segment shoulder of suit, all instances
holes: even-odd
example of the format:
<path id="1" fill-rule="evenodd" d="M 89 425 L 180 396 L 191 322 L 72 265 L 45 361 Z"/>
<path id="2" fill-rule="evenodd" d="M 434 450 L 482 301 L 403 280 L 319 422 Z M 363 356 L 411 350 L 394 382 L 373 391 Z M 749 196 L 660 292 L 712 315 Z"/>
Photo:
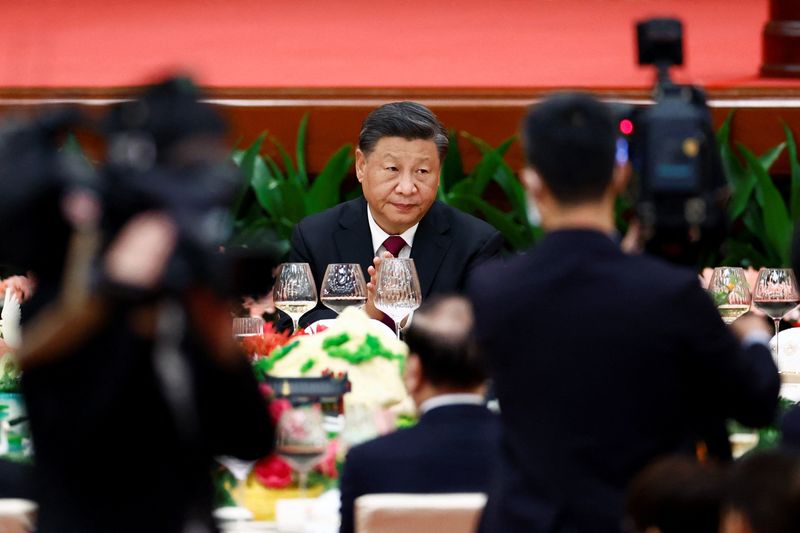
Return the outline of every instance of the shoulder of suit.
<path id="1" fill-rule="evenodd" d="M 364 442 L 355 446 L 349 450 L 347 460 L 356 462 L 366 460 L 379 459 L 385 456 L 388 451 L 395 450 L 410 439 L 413 440 L 415 434 L 419 429 L 418 425 L 409 428 L 399 429 L 395 431 Z"/>

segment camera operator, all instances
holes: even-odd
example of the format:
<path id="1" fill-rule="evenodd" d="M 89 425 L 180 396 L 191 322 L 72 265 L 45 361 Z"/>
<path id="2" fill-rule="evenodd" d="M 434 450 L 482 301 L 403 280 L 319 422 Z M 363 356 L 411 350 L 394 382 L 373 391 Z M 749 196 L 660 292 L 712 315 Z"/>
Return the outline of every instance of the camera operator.
<path id="1" fill-rule="evenodd" d="M 229 308 L 217 276 L 224 272 L 212 250 L 214 211 L 230 188 L 232 174 L 221 171 L 227 158 L 221 142 L 222 122 L 208 107 L 199 103 L 195 89 L 187 81 L 175 79 L 150 88 L 139 100 L 120 104 L 110 115 L 109 167 L 101 188 L 52 186 L 36 205 L 26 206 L 36 220 L 29 221 L 36 248 L 28 259 L 39 281 L 37 293 L 23 309 L 23 386 L 34 440 L 39 492 L 38 532 L 136 531 L 193 532 L 214 531 L 210 474 L 213 456 L 226 455 L 255 460 L 271 451 L 274 429 L 248 363 L 232 343 Z M 38 220 L 39 213 L 47 213 L 47 225 Z"/>

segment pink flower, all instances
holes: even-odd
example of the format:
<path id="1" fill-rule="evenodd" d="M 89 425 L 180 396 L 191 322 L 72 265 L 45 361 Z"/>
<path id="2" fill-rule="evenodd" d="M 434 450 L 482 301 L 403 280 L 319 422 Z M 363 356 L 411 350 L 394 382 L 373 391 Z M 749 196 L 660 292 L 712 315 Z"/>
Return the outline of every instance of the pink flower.
<path id="1" fill-rule="evenodd" d="M 338 442 L 335 438 L 329 441 L 326 452 L 318 466 L 316 467 L 319 472 L 325 476 L 334 479 L 338 478 L 337 462 Z"/>
<path id="2" fill-rule="evenodd" d="M 261 484 L 269 488 L 279 489 L 287 487 L 292 481 L 292 469 L 287 463 L 276 455 L 272 454 L 258 461 L 254 467 L 253 471 L 256 478 Z"/>
<path id="3" fill-rule="evenodd" d="M 267 399 L 271 399 L 275 397 L 274 390 L 266 383 L 260 383 L 259 385 L 259 389 L 262 395 Z"/>
<path id="4" fill-rule="evenodd" d="M 270 414 L 273 422 L 277 424 L 284 412 L 292 408 L 290 401 L 284 398 L 282 399 L 274 399 L 270 402 L 269 407 Z"/>

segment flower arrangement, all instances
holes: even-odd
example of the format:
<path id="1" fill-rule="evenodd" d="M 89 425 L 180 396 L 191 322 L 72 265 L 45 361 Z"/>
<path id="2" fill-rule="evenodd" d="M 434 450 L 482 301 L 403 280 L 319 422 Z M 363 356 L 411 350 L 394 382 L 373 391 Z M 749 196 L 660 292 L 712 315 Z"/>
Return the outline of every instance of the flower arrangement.
<path id="1" fill-rule="evenodd" d="M 338 485 L 339 475 L 345 452 L 345 442 L 349 445 L 395 428 L 398 420 L 407 423 L 408 417 L 387 416 L 384 409 L 390 406 L 407 406 L 410 402 L 402 382 L 402 375 L 407 349 L 387 327 L 371 320 L 360 310 L 348 309 L 326 327 L 318 323 L 313 334 L 278 332 L 270 322 L 266 324 L 261 336 L 245 337 L 242 341 L 242 349 L 250 355 L 254 372 L 261 385 L 262 392 L 270 401 L 269 407 L 272 420 L 276 424 L 284 412 L 292 406 L 284 391 L 275 391 L 267 384 L 267 376 L 283 378 L 336 377 L 346 375 L 352 384 L 352 391 L 346 394 L 343 402 L 344 410 L 365 419 L 353 427 L 353 435 L 330 433 L 326 452 L 322 460 L 308 475 L 308 496 L 314 496 Z M 297 497 L 297 475 L 281 457 L 272 454 L 256 462 L 246 483 L 244 502 L 258 519 L 270 520 L 273 516 L 275 499 Z M 231 504 L 230 490 L 236 485 L 234 477 L 221 468 L 216 474 L 219 504 Z"/>

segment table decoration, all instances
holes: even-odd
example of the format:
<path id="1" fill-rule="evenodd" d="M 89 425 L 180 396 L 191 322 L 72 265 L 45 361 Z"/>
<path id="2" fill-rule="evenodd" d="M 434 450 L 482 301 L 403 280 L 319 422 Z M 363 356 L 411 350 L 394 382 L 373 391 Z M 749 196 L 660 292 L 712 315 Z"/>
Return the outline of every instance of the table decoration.
<path id="1" fill-rule="evenodd" d="M 329 441 L 321 461 L 308 474 L 306 497 L 315 497 L 338 486 L 339 473 L 346 451 L 345 447 L 394 429 L 399 421 L 406 426 L 412 417 L 413 405 L 405 390 L 402 379 L 407 349 L 384 324 L 370 319 L 362 310 L 348 306 L 337 319 L 309 328 L 315 334 L 278 332 L 271 323 L 265 324 L 263 335 L 240 338 L 240 344 L 250 357 L 254 372 L 261 385 L 262 391 L 270 400 L 270 415 L 276 424 L 298 398 L 290 393 L 292 388 L 307 390 L 314 378 L 320 379 L 318 390 L 333 390 L 332 395 L 345 394 L 339 405 L 327 398 L 301 396 L 301 402 L 323 402 Z M 300 497 L 297 475 L 282 458 L 273 454 L 256 462 L 240 493 L 234 490 L 237 485 L 234 476 L 220 465 L 215 474 L 218 505 L 235 505 L 231 493 L 244 494 L 238 499 L 254 514 L 254 520 L 275 520 L 275 503 L 281 499 Z M 357 417 L 350 417 L 350 428 L 341 429 L 342 419 L 347 420 L 349 412 Z M 337 425 L 327 423 L 338 418 Z M 387 408 L 395 411 L 387 415 Z"/>

